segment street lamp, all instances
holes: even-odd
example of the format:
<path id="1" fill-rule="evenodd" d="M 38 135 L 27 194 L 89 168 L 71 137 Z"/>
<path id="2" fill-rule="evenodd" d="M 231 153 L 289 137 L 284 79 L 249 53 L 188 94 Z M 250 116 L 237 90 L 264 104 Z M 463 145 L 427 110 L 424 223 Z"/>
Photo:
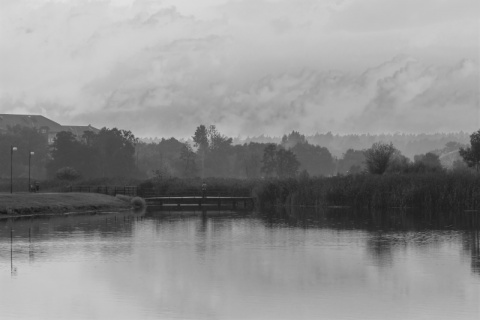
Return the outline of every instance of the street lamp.
<path id="1" fill-rule="evenodd" d="M 17 151 L 17 147 L 16 147 L 12 145 L 11 146 L 11 184 L 10 193 L 13 193 L 13 152 L 16 151 Z"/>
<path id="2" fill-rule="evenodd" d="M 29 153 L 29 174 L 28 187 L 28 191 L 31 192 L 31 184 L 30 180 L 31 166 L 31 158 L 34 154 L 33 150 L 32 152 L 31 150 Z"/>

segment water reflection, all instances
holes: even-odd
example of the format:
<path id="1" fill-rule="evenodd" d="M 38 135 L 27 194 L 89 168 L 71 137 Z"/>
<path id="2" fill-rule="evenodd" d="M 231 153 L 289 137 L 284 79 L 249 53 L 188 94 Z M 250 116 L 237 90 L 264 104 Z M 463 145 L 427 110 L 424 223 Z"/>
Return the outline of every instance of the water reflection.
<path id="1" fill-rule="evenodd" d="M 466 255 L 470 254 L 471 258 L 471 268 L 473 272 L 480 276 L 480 230 L 473 230 L 469 232 L 466 232 L 463 237 L 463 249 Z"/>
<path id="2" fill-rule="evenodd" d="M 322 318 L 407 319 L 415 317 L 442 319 L 477 319 L 480 292 L 479 261 L 479 231 L 443 225 L 440 229 L 429 227 L 431 223 L 407 212 L 379 213 L 351 212 L 344 210 L 317 211 L 307 210 L 277 212 L 173 211 L 154 211 L 0 221 L 0 318 L 105 318 L 128 319 L 136 318 L 181 319 L 317 319 Z M 10 229 L 14 229 L 13 254 L 13 267 L 10 266 Z M 462 222 L 457 220 L 453 226 L 458 227 Z"/>

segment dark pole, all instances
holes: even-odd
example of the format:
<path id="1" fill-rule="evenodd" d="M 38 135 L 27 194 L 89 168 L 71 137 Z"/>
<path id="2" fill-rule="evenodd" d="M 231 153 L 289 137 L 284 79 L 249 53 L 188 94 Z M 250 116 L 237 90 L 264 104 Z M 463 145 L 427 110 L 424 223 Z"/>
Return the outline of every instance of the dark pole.
<path id="1" fill-rule="evenodd" d="M 13 193 L 13 152 L 17 150 L 17 148 L 12 145 L 11 146 L 11 184 L 10 193 Z"/>
<path id="2" fill-rule="evenodd" d="M 13 191 L 13 147 L 11 144 L 11 184 L 10 192 L 12 195 Z"/>
<path id="3" fill-rule="evenodd" d="M 32 152 L 29 152 L 29 172 L 28 187 L 28 192 L 32 191 L 31 190 L 30 185 L 31 187 L 31 158 Z"/>

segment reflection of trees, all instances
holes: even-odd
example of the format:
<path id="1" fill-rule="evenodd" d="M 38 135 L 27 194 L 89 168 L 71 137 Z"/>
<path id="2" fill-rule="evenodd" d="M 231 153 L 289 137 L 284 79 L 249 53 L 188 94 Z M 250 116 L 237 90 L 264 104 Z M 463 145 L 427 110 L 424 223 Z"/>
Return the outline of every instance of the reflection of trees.
<path id="1" fill-rule="evenodd" d="M 474 230 L 464 234 L 463 244 L 463 248 L 466 253 L 470 254 L 471 260 L 471 266 L 472 272 L 480 276 L 480 230 Z"/>
<path id="2" fill-rule="evenodd" d="M 200 219 L 197 224 L 195 236 L 196 240 L 195 244 L 196 248 L 196 252 L 202 260 L 204 259 L 207 248 L 208 228 L 208 224 L 209 224 L 206 212 L 204 211 L 202 214 Z"/>
<path id="3" fill-rule="evenodd" d="M 397 241 L 389 237 L 381 232 L 370 234 L 366 242 L 367 251 L 370 256 L 377 266 L 391 266 L 393 261 L 393 248 Z"/>
<path id="4" fill-rule="evenodd" d="M 297 206 L 290 207 L 278 207 L 269 211 L 262 212 L 261 215 L 267 227 L 280 224 L 292 227 L 313 228 L 354 229 L 373 231 L 378 230 L 413 231 L 426 230 L 478 229 L 480 225 L 480 219 L 473 219 L 471 213 L 462 212 L 458 213 L 448 212 L 443 213 L 439 212 L 426 213 L 416 209 L 398 209 L 378 210 L 356 209 L 346 207 L 324 208 L 309 208 Z"/>
<path id="5" fill-rule="evenodd" d="M 42 216 L 4 220 L 0 222 L 0 241 L 10 241 L 10 229 L 13 229 L 13 255 L 14 262 L 19 259 L 27 259 L 31 263 L 39 259 L 45 258 L 49 259 L 58 252 L 51 248 L 49 243 L 53 240 L 67 244 L 69 244 L 68 252 L 75 253 L 76 250 L 85 250 L 89 251 L 96 250 L 100 251 L 100 255 L 111 255 L 124 254 L 132 250 L 132 246 L 130 242 L 126 242 L 120 241 L 122 245 L 103 246 L 105 245 L 92 246 L 91 242 L 77 240 L 86 240 L 90 237 L 109 238 L 117 238 L 119 239 L 132 236 L 135 222 L 139 217 L 138 213 L 134 215 L 128 213 L 111 213 L 99 214 L 95 213 L 76 215 Z"/>

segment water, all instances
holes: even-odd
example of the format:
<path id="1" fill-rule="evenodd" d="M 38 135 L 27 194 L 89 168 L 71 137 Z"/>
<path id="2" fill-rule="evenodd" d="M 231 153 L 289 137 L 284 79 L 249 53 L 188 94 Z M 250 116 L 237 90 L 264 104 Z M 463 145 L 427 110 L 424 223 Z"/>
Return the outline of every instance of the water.
<path id="1" fill-rule="evenodd" d="M 375 218 L 336 211 L 327 213 L 259 214 L 244 212 L 209 212 L 205 215 L 163 212 L 106 214 L 43 218 L 10 221 L 0 220 L 0 319 L 6 319 L 476 319 L 480 319 L 480 254 L 479 231 L 453 225 L 438 226 L 416 221 L 406 214 L 394 214 Z M 10 241 L 10 228 L 14 229 L 12 247 Z"/>

